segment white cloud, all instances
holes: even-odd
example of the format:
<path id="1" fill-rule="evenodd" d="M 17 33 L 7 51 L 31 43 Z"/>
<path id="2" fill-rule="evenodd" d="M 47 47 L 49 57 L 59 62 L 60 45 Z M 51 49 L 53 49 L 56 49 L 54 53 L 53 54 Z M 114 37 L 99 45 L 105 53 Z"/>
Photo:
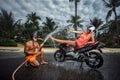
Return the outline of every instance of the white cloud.
<path id="1" fill-rule="evenodd" d="M 0 8 L 3 8 L 9 11 L 12 11 L 16 19 L 23 19 L 24 22 L 26 18 L 26 16 L 27 14 L 33 12 L 31 11 L 36 12 L 37 12 L 37 13 L 44 21 L 45 17 L 49 17 L 53 18 L 53 19 L 61 24 L 67 24 L 66 21 L 66 20 L 70 19 L 70 16 L 73 15 L 74 15 L 74 10 L 75 12 L 74 6 L 74 2 L 69 2 L 69 0 L 0 0 Z M 105 20 L 105 17 L 107 13 L 108 9 L 106 9 L 103 5 L 103 4 L 102 0 L 81 0 L 78 4 L 78 14 L 82 19 L 86 21 L 84 24 L 85 25 L 89 24 L 89 19 L 94 17 L 98 17 L 102 19 L 103 20 Z"/>

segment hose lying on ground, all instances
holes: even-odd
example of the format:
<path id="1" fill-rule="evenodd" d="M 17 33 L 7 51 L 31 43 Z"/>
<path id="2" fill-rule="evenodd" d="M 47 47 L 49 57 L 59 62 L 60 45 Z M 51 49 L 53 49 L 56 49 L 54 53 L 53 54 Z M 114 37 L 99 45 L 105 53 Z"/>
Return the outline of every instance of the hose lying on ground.
<path id="1" fill-rule="evenodd" d="M 12 75 L 12 80 L 15 80 L 15 76 L 14 78 L 16 72 L 28 61 L 26 60 L 18 66 L 14 71 Z"/>
<path id="2" fill-rule="evenodd" d="M 16 72 L 26 63 L 29 59 L 27 59 L 17 67 L 14 71 L 12 75 L 12 80 L 15 80 L 15 76 L 14 78 Z M 42 48 L 42 47 L 45 42 L 44 40 L 43 43 L 41 45 L 41 50 Z M 35 55 L 37 57 L 41 52 Z M 38 51 L 38 49 L 35 50 Z"/>
<path id="3" fill-rule="evenodd" d="M 12 75 L 12 80 L 15 80 L 15 76 L 14 78 L 16 72 L 28 61 L 30 61 L 28 60 L 32 58 L 29 58 L 27 59 L 18 66 L 14 71 Z M 36 57 L 41 53 L 34 55 Z"/>

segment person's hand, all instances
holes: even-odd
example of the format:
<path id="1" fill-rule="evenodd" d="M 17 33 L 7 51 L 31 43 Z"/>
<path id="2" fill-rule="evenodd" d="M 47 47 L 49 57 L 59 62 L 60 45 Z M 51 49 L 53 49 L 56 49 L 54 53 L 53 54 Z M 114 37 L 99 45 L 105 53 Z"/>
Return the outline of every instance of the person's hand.
<path id="1" fill-rule="evenodd" d="M 44 44 L 44 42 L 40 44 L 40 46 L 41 48 Z"/>
<path id="2" fill-rule="evenodd" d="M 37 54 L 38 53 L 38 49 L 36 48 L 34 53 Z"/>
<path id="3" fill-rule="evenodd" d="M 67 32 L 70 32 L 69 28 L 68 30 L 67 28 Z"/>

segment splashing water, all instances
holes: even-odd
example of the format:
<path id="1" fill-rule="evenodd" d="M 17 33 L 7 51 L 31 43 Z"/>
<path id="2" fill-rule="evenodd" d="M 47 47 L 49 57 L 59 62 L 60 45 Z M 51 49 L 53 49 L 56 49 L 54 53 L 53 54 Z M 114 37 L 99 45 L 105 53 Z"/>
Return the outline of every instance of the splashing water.
<path id="1" fill-rule="evenodd" d="M 66 27 L 59 27 L 57 28 L 52 32 L 47 35 L 43 42 L 44 43 L 54 34 L 62 30 L 66 29 Z M 54 43 L 53 41 L 54 47 L 57 47 L 55 45 L 55 41 Z M 40 30 L 38 30 L 34 33 L 37 34 L 37 32 Z"/>
<path id="2" fill-rule="evenodd" d="M 62 28 L 58 28 L 54 30 L 54 31 L 47 35 L 44 41 L 44 43 L 54 34 L 60 31 L 61 29 Z"/>

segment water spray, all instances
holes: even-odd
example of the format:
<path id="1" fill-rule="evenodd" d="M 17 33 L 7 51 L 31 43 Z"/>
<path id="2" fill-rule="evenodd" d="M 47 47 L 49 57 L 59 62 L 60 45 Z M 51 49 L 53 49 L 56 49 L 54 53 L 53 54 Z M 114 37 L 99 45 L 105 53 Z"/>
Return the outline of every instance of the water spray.
<path id="1" fill-rule="evenodd" d="M 47 36 L 44 41 L 42 38 L 37 38 L 40 40 L 42 40 L 43 42 L 42 44 L 43 44 L 54 34 L 59 31 L 61 30 L 58 28 L 49 34 Z M 12 75 L 12 80 L 15 80 L 15 73 L 28 61 L 27 59 L 19 65 L 14 71 Z M 37 34 L 37 31 L 34 33 Z M 37 54 L 36 56 L 38 56 Z M 42 49 L 42 46 L 41 47 Z"/>

